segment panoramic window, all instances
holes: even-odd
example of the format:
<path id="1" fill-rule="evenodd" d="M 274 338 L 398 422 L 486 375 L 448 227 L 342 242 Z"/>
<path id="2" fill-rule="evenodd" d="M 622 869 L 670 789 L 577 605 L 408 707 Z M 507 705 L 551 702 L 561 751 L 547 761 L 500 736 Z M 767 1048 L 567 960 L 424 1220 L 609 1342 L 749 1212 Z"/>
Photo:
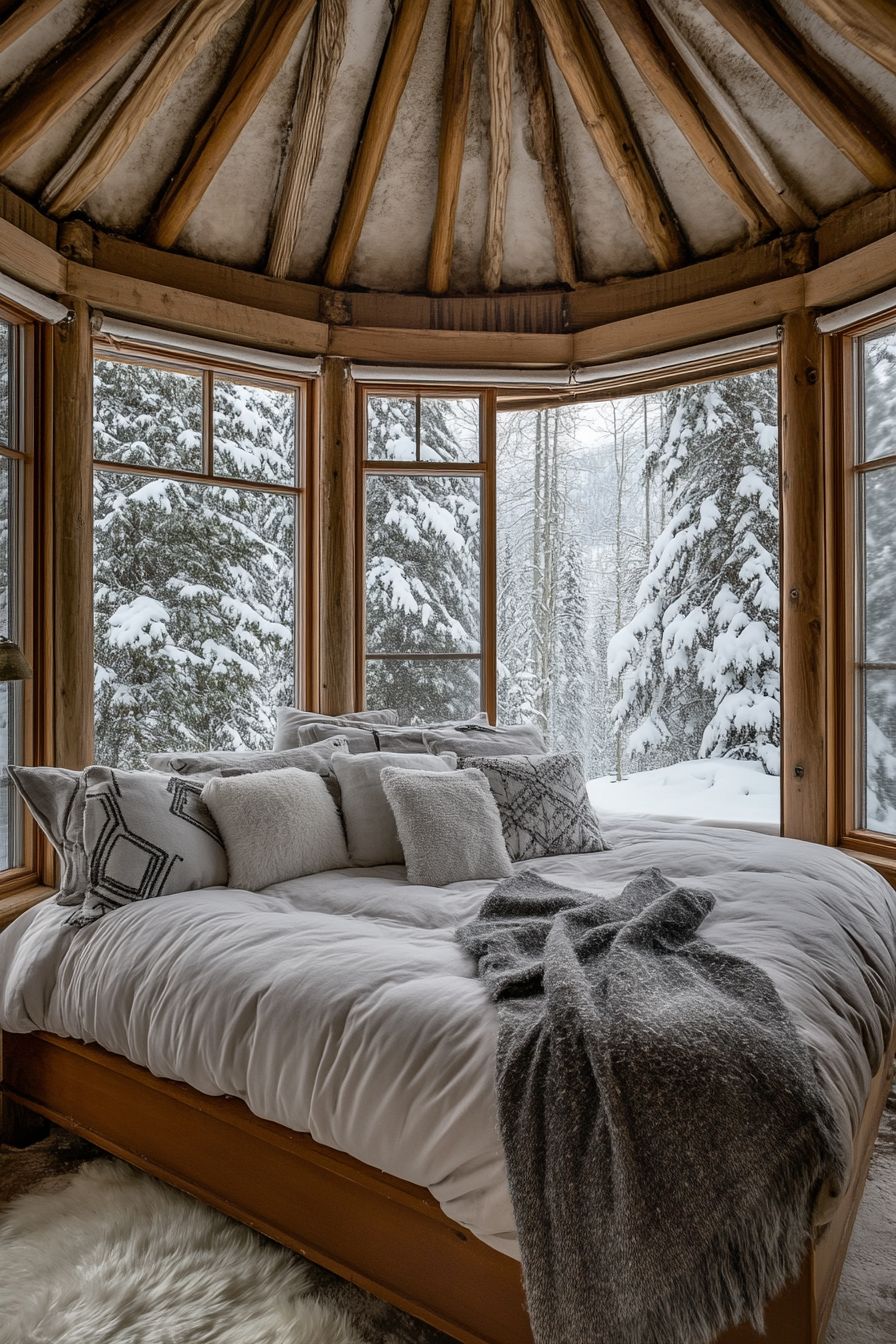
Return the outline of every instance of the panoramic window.
<path id="1" fill-rule="evenodd" d="M 857 559 L 855 681 L 857 760 L 855 824 L 859 829 L 896 835 L 896 579 L 896 545 L 893 528 L 896 517 L 896 325 L 865 337 L 855 342 L 857 392 L 855 448 L 855 502 Z"/>
<path id="2" fill-rule="evenodd" d="M 21 329 L 0 319 L 0 638 L 8 638 L 21 646 L 23 642 L 22 557 L 22 418 L 19 392 L 22 350 Z M 4 770 L 0 790 L 0 872 L 19 867 L 23 864 L 24 845 L 22 808 L 18 796 Z M 15 681 L 0 681 L 0 761 L 4 765 L 23 761 L 23 683 Z"/>
<path id="3" fill-rule="evenodd" d="M 297 703 L 297 593 L 302 406 L 302 385 L 277 378 L 132 359 L 98 347 L 94 368 L 95 704 L 95 759 L 124 768 L 142 767 L 151 751 L 270 748 L 277 705 Z"/>
<path id="4" fill-rule="evenodd" d="M 405 721 L 462 718 L 478 712 L 483 703 L 481 604 L 483 494 L 486 485 L 482 460 L 481 403 L 477 396 L 369 395 L 365 400 L 364 507 L 365 549 L 365 694 L 368 707 L 395 707 Z"/>
<path id="5" fill-rule="evenodd" d="M 499 412 L 497 438 L 497 639 L 499 720 L 528 719 L 542 726 L 551 747 L 583 752 L 593 800 L 598 809 L 777 825 L 780 813 L 779 762 L 780 734 L 777 393 L 776 370 L 762 370 L 640 396 L 551 408 Z"/>

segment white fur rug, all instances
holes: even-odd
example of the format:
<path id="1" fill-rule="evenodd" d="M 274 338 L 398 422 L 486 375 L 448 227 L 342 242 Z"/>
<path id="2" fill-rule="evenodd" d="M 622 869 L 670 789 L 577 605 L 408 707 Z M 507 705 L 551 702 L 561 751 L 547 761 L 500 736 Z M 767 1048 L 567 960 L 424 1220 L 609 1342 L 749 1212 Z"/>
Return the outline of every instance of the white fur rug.
<path id="1" fill-rule="evenodd" d="M 4 1212 L 0 1234 L 0 1344 L 360 1344 L 347 1315 L 313 1296 L 313 1272 L 304 1261 L 240 1224 L 120 1162 L 105 1160 L 86 1164 L 71 1179 L 21 1197 Z"/>

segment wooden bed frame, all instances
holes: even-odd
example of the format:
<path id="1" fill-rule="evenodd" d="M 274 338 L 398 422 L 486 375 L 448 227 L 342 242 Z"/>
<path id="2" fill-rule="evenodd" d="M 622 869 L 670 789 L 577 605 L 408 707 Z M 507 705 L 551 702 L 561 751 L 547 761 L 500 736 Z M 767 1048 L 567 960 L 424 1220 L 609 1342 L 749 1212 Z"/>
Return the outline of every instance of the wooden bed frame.
<path id="1" fill-rule="evenodd" d="M 445 1216 L 429 1191 L 388 1175 L 277 1124 L 257 1118 L 235 1097 L 208 1097 L 186 1085 L 161 1079 L 102 1048 L 41 1033 L 0 1035 L 2 1098 L 10 1116 L 24 1106 L 239 1220 L 467 1344 L 532 1344 L 519 1264 L 491 1248 Z M 825 1236 L 809 1250 L 800 1275 L 767 1307 L 765 1337 L 744 1325 L 723 1333 L 716 1344 L 821 1344 L 864 1185 L 880 1118 L 892 1080 L 896 1023 L 885 1058 L 873 1080 L 855 1145 L 852 1180 Z"/>

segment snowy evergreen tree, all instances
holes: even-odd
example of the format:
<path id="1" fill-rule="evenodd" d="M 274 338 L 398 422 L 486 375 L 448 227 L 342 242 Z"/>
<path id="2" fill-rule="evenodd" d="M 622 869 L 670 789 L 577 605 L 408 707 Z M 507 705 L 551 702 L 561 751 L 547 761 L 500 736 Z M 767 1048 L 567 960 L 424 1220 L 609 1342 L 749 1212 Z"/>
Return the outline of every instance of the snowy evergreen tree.
<path id="1" fill-rule="evenodd" d="M 778 624 L 777 396 L 775 371 L 764 371 L 676 390 L 667 394 L 666 417 L 669 429 L 650 465 L 669 494 L 669 521 L 652 548 L 650 568 L 638 592 L 636 613 L 609 642 L 608 669 L 610 680 L 622 680 L 622 693 L 614 711 L 617 724 L 627 731 L 627 752 L 641 756 L 671 740 L 683 759 L 692 754 L 760 760 L 768 773 L 779 773 L 780 694 Z"/>

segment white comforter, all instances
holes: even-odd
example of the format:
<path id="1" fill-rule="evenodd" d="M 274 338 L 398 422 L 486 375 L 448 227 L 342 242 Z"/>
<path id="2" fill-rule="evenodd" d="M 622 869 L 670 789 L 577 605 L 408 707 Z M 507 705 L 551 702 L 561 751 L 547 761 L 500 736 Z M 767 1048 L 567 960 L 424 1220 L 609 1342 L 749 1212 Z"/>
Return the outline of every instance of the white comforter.
<path id="1" fill-rule="evenodd" d="M 121 910 L 78 932 L 63 926 L 68 911 L 49 902 L 24 914 L 0 936 L 0 1027 L 17 1033 L 39 1029 L 100 1044 L 165 1078 L 185 1081 L 204 1093 L 239 1095 L 257 1115 L 282 1123 L 389 1173 L 429 1187 L 448 1215 L 506 1254 L 519 1255 L 495 1117 L 493 1073 L 497 1018 L 469 959 L 454 942 L 453 928 L 473 916 L 493 882 L 468 882 L 441 889 L 409 886 L 402 867 L 341 870 L 283 883 L 258 894 L 217 888 L 166 897 Z M 538 860 L 525 865 L 560 883 L 611 895 L 647 866 L 714 891 L 718 903 L 700 931 L 716 945 L 761 965 L 772 977 L 804 1040 L 813 1048 L 844 1135 L 854 1133 L 896 1009 L 896 894 L 873 871 L 841 852 L 741 831 L 614 818 L 604 828 L 615 849 L 607 853 Z"/>

